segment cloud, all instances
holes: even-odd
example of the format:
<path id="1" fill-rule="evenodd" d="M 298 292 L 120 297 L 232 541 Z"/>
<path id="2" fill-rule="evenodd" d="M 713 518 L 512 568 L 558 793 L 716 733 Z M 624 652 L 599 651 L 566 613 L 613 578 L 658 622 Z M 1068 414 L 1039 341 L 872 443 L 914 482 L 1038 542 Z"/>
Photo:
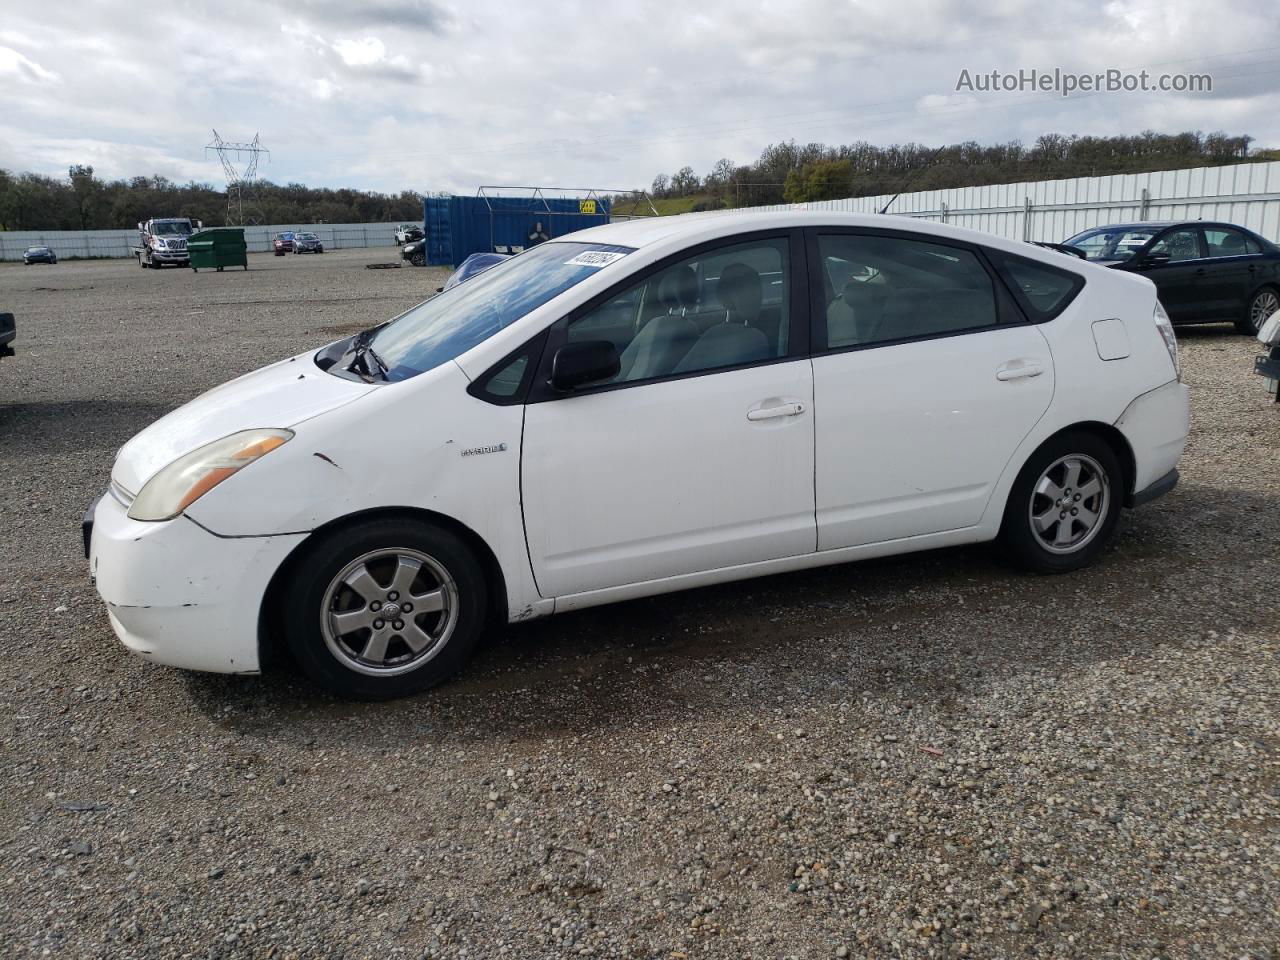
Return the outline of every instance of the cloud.
<path id="1" fill-rule="evenodd" d="M 358 40 L 340 40 L 333 44 L 333 48 L 348 66 L 366 66 L 384 59 L 386 54 L 386 49 L 383 43 L 375 37 L 365 37 Z"/>
<path id="2" fill-rule="evenodd" d="M 0 78 L 11 77 L 26 83 L 42 83 L 55 82 L 59 79 L 57 74 L 45 68 L 12 48 L 0 46 Z"/>
<path id="3" fill-rule="evenodd" d="M 1269 0 L 1235 0 L 1230 17 L 1205 17 L 1203 0 L 1059 0 L 1049 8 L 1034 0 L 989 0 L 978 8 L 961 0 L 795 0 L 785 12 L 731 0 L 705 0 L 673 17 L 647 5 L 565 0 L 553 7 L 482 0 L 408 3 L 313 0 L 280 8 L 254 0 L 222 0 L 217 19 L 188 4 L 152 5 L 146 18 L 122 18 L 111 5 L 66 0 L 54 22 L 30 4 L 6 10 L 0 58 L 3 166 L 64 175 L 67 162 L 91 162 L 106 176 L 145 174 L 218 179 L 203 151 L 213 126 L 229 139 L 248 140 L 258 131 L 272 155 L 263 175 L 321 185 L 470 192 L 492 182 L 634 186 L 689 163 L 701 174 L 722 157 L 748 162 L 770 141 L 988 142 L 1049 132 L 1103 134 L 1141 130 L 1228 129 L 1280 147 L 1280 115 L 1271 108 L 1280 92 L 1280 27 Z M 1214 94 L 1120 94 L 1064 99 L 1051 95 L 956 93 L 960 70 L 1141 68 L 1214 73 Z"/>

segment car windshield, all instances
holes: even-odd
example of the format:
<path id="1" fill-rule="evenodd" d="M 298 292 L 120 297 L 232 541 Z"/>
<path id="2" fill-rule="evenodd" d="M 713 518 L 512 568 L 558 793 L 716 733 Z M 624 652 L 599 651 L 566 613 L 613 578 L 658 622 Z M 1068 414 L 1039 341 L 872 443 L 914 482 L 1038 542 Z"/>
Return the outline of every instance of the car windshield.
<path id="1" fill-rule="evenodd" d="M 190 223 L 186 221 L 162 222 L 153 223 L 153 233 L 157 236 L 165 236 L 169 235 L 182 236 L 190 235 L 193 232 Z"/>
<path id="2" fill-rule="evenodd" d="M 1142 227 L 1105 227 L 1083 232 L 1065 241 L 1066 245 L 1082 250 L 1087 260 L 1127 260 L 1148 243 L 1158 231 L 1156 228 Z"/>
<path id="3" fill-rule="evenodd" d="M 295 235 L 295 239 L 306 240 L 312 240 L 317 239 L 315 235 L 310 233 L 299 233 Z"/>
<path id="4" fill-rule="evenodd" d="M 387 367 L 387 380 L 403 380 L 448 362 L 632 251 L 627 247 L 579 242 L 554 242 L 541 244 L 425 302 L 379 330 L 368 343 Z"/>
<path id="5" fill-rule="evenodd" d="M 42 253 L 47 252 L 48 248 L 44 247 L 30 247 L 27 249 L 27 253 Z"/>

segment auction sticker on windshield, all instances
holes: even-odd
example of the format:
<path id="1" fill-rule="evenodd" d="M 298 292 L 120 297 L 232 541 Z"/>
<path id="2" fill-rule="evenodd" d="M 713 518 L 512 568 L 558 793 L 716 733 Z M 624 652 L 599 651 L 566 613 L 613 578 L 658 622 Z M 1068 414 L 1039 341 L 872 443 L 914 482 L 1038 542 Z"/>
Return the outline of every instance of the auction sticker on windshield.
<path id="1" fill-rule="evenodd" d="M 565 265 L 573 265 L 599 268 L 606 266 L 623 258 L 626 254 L 618 252 L 600 251 L 584 251 L 568 261 L 565 261 Z"/>

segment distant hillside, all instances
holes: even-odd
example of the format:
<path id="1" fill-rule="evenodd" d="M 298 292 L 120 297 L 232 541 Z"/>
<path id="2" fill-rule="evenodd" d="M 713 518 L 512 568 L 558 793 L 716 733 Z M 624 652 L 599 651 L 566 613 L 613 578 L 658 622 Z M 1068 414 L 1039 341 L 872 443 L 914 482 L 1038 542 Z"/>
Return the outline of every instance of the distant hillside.
<path id="1" fill-rule="evenodd" d="M 973 141 L 936 147 L 913 143 L 878 146 L 862 141 L 837 146 L 789 141 L 766 146 L 755 162 L 740 166 L 729 158 L 720 159 L 704 177 L 689 167 L 655 177 L 650 191 L 661 212 L 684 212 L 701 202 L 714 201 L 729 207 L 820 200 L 1005 183 L 1144 172 L 1276 159 L 1277 150 L 1250 151 L 1252 136 L 1193 132 L 1162 134 L 1149 131 L 1131 136 L 1100 137 L 1053 134 L 1040 135 L 1030 147 L 1017 140 L 985 146 Z"/>

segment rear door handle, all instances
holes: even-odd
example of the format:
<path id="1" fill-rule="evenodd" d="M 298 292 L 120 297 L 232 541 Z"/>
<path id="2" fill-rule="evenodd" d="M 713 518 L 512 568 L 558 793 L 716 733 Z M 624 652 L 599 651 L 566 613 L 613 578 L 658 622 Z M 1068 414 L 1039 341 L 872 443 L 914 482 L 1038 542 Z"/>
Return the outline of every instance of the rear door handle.
<path id="1" fill-rule="evenodd" d="M 777 418 L 796 416 L 804 412 L 804 405 L 798 401 L 773 407 L 752 409 L 747 412 L 747 420 L 752 421 L 759 421 Z"/>
<path id="2" fill-rule="evenodd" d="M 1197 276 L 1204 276 L 1206 272 L 1205 268 L 1201 267 L 1196 269 L 1195 274 Z"/>
<path id="3" fill-rule="evenodd" d="M 998 368 L 996 372 L 996 379 L 1000 381 L 1010 381 L 1020 379 L 1038 377 L 1044 373 L 1044 367 L 1036 361 L 1011 361 Z"/>

